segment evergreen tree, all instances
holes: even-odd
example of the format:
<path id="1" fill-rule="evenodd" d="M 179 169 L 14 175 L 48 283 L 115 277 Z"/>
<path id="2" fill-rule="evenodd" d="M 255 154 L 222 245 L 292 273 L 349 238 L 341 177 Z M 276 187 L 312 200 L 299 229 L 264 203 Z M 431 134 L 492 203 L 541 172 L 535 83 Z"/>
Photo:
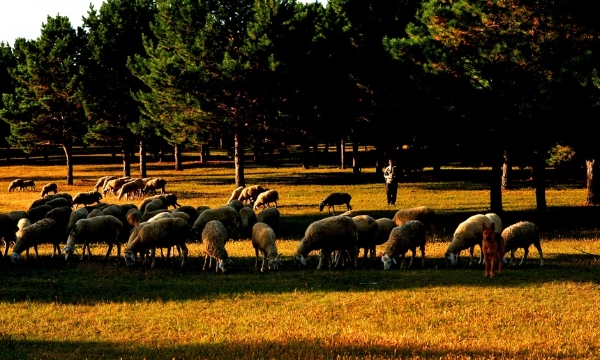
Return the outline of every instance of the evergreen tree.
<path id="1" fill-rule="evenodd" d="M 72 27 L 68 18 L 60 16 L 46 18 L 48 22 L 42 25 L 41 37 L 31 42 L 20 38 L 16 41 L 14 50 L 17 66 L 9 71 L 15 82 L 15 94 L 3 94 L 4 109 L 0 111 L 0 117 L 9 123 L 11 128 L 10 143 L 26 150 L 39 146 L 58 145 L 62 147 L 65 153 L 67 165 L 67 185 L 73 185 L 72 147 L 87 133 L 86 119 L 79 93 L 80 83 L 80 68 L 82 49 L 81 36 Z"/>

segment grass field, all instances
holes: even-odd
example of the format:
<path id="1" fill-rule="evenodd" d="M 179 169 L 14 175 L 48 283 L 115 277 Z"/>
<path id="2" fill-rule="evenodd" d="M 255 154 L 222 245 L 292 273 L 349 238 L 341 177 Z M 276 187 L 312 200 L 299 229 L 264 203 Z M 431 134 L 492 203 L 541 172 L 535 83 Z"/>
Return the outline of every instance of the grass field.
<path id="1" fill-rule="evenodd" d="M 600 319 L 595 308 L 600 301 L 598 220 L 600 215 L 595 207 L 582 207 L 586 190 L 571 183 L 551 183 L 547 191 L 548 215 L 543 219 L 536 216 L 534 191 L 525 180 L 503 194 L 505 227 L 524 218 L 538 222 L 544 233 L 543 247 L 546 264 L 540 268 L 537 251 L 532 247 L 529 260 L 523 267 L 510 268 L 494 278 L 483 278 L 483 267 L 462 265 L 448 270 L 443 255 L 456 226 L 471 214 L 487 211 L 489 202 L 485 170 L 448 169 L 442 180 L 430 180 L 427 172 L 400 184 L 396 207 L 387 206 L 380 174 L 366 168 L 358 179 L 349 171 L 326 166 L 308 170 L 283 164 L 280 168 L 247 167 L 246 174 L 247 185 L 262 184 L 279 191 L 282 229 L 278 244 L 284 263 L 282 271 L 261 273 L 254 269 L 254 252 L 249 240 L 227 243 L 227 249 L 236 264 L 230 273 L 202 272 L 201 245 L 190 244 L 190 261 L 180 270 L 177 261 L 161 262 L 152 270 L 142 267 L 126 268 L 122 259 L 115 256 L 105 263 L 100 259 L 107 246 L 97 243 L 91 250 L 96 256 L 90 261 L 65 263 L 63 259 L 50 259 L 51 247 L 42 247 L 40 259 L 14 265 L 3 259 L 0 274 L 0 359 L 167 359 L 287 359 L 422 358 L 463 359 L 600 359 Z M 438 215 L 436 241 L 428 244 L 426 266 L 405 270 L 382 271 L 382 265 L 357 269 L 316 271 L 317 258 L 312 256 L 306 269 L 295 269 L 291 258 L 307 225 L 327 215 L 318 211 L 317 203 L 331 191 L 346 191 L 352 194 L 352 207 L 376 217 L 391 217 L 396 209 L 425 205 L 432 207 Z M 177 194 L 182 205 L 223 206 L 233 189 L 233 168 L 229 164 L 205 165 L 176 172 L 166 164 L 151 164 L 148 176 L 167 178 L 167 190 Z M 0 183 L 6 185 L 16 177 L 34 179 L 39 188 L 50 180 L 58 183 L 60 192 L 90 191 L 98 177 L 120 173 L 119 165 L 75 166 L 75 186 L 65 186 L 63 166 L 3 166 Z M 0 192 L 0 212 L 27 209 L 39 192 L 8 193 Z M 125 203 L 108 196 L 106 203 Z"/>

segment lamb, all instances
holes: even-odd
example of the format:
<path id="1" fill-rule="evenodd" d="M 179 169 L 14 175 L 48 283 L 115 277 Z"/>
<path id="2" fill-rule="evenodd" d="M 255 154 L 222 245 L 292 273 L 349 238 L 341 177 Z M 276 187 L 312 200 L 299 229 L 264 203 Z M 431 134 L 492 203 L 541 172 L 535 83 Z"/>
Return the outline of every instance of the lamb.
<path id="1" fill-rule="evenodd" d="M 258 195 L 258 196 L 254 204 L 254 210 L 258 209 L 258 207 L 262 206 L 263 208 L 270 207 L 270 204 L 273 203 L 275 204 L 275 208 L 277 208 L 277 202 L 279 199 L 278 192 L 275 190 L 268 190 Z"/>
<path id="2" fill-rule="evenodd" d="M 204 246 L 205 254 L 205 261 L 203 267 L 203 271 L 209 269 L 212 265 L 212 258 L 216 258 L 216 273 L 220 270 L 224 273 L 228 270 L 228 265 L 233 264 L 232 260 L 229 257 L 225 248 L 225 244 L 229 237 L 226 227 L 218 220 L 211 220 L 205 224 L 204 228 L 201 235 L 201 239 Z"/>
<path id="3" fill-rule="evenodd" d="M 508 227 L 502 231 L 501 237 L 504 242 L 504 253 L 510 251 L 511 255 L 511 265 L 514 265 L 514 251 L 519 248 L 524 248 L 524 253 L 519 265 L 520 267 L 528 257 L 529 247 L 533 244 L 538 251 L 540 259 L 540 266 L 544 266 L 543 254 L 540 241 L 540 230 L 534 223 L 526 221 L 522 221 Z"/>
<path id="4" fill-rule="evenodd" d="M 425 266 L 425 254 L 426 236 L 424 224 L 418 220 L 410 220 L 392 229 L 388 241 L 384 244 L 385 248 L 381 255 L 381 259 L 384 265 L 384 269 L 390 269 L 391 265 L 396 262 L 395 257 L 400 256 L 402 264 L 404 262 L 406 253 L 409 249 L 411 252 L 411 259 L 408 266 L 410 269 L 416 254 L 416 248 L 419 247 L 421 254 L 421 265 Z"/>
<path id="5" fill-rule="evenodd" d="M 364 249 L 364 253 L 362 262 L 364 262 L 367 257 L 367 253 L 369 252 L 371 256 L 371 259 L 374 259 L 376 252 L 376 239 L 378 231 L 378 225 L 374 218 L 370 216 L 366 215 L 360 215 L 352 218 L 355 222 L 357 226 L 357 232 L 358 236 L 357 245 L 357 256 L 361 255 L 360 254 L 360 249 Z"/>
<path id="6" fill-rule="evenodd" d="M 35 191 L 36 189 L 35 182 L 32 180 L 23 180 L 22 187 L 22 189 L 29 188 L 31 189 L 29 190 Z"/>
<path id="7" fill-rule="evenodd" d="M 202 234 L 203 230 L 207 223 L 213 220 L 217 220 L 222 222 L 226 229 L 229 237 L 236 240 L 240 238 L 238 219 L 238 213 L 231 206 L 223 206 L 215 209 L 209 209 L 202 212 L 194 224 L 193 227 L 198 234 Z"/>
<path id="8" fill-rule="evenodd" d="M 156 190 L 160 189 L 161 190 L 161 194 L 165 194 L 166 193 L 165 188 L 167 181 L 161 178 L 155 178 L 157 179 L 152 179 L 148 181 L 147 182 L 143 189 L 143 193 L 146 194 L 151 193 L 155 194 Z"/>
<path id="9" fill-rule="evenodd" d="M 152 262 L 150 268 L 154 268 L 156 264 L 155 252 L 157 248 L 169 248 L 173 246 L 180 246 L 182 256 L 181 267 L 184 267 L 188 254 L 188 250 L 186 245 L 186 241 L 195 237 L 192 229 L 185 220 L 178 218 L 167 218 L 158 220 L 153 222 L 141 224 L 136 227 L 129 238 L 124 255 L 125 261 L 127 266 L 133 265 L 136 260 L 135 253 L 146 253 L 149 249 Z"/>
<path id="10" fill-rule="evenodd" d="M 10 182 L 8 189 L 8 192 L 11 192 L 17 189 L 20 190 L 24 189 L 23 188 L 23 180 L 21 179 L 16 179 Z"/>
<path id="11" fill-rule="evenodd" d="M 396 212 L 393 219 L 397 227 L 408 221 L 413 220 L 418 220 L 422 222 L 425 226 L 430 235 L 432 240 L 434 239 L 435 231 L 434 221 L 435 219 L 435 212 L 430 208 L 426 206 L 414 207 L 416 208 L 401 209 Z"/>
<path id="12" fill-rule="evenodd" d="M 83 243 L 81 260 L 85 259 L 86 247 L 88 251 L 88 259 L 91 259 L 90 242 L 105 242 L 109 245 L 104 260 L 108 259 L 114 245 L 117 247 L 117 256 L 120 256 L 120 250 L 121 246 L 118 240 L 119 234 L 123 227 L 123 223 L 117 218 L 111 215 L 103 215 L 87 219 L 82 219 L 78 220 L 69 235 L 66 246 L 62 250 L 65 254 L 65 261 L 71 255 L 75 249 L 75 244 L 79 243 Z"/>
<path id="13" fill-rule="evenodd" d="M 350 194 L 343 192 L 335 192 L 328 195 L 319 205 L 319 211 L 322 212 L 325 206 L 328 206 L 328 213 L 331 214 L 332 207 L 335 216 L 335 205 L 346 205 L 348 210 L 352 210 L 352 207 L 350 206 L 351 196 Z"/>
<path id="14" fill-rule="evenodd" d="M 247 187 L 243 189 L 238 198 L 238 200 L 242 202 L 243 203 L 254 203 L 259 195 L 264 192 L 269 190 L 269 188 L 264 187 L 260 185 L 256 185 L 248 187 Z"/>
<path id="15" fill-rule="evenodd" d="M 348 252 L 356 267 L 356 255 L 357 227 L 355 221 L 348 217 L 344 216 L 333 216 L 311 223 L 306 230 L 303 238 L 300 242 L 294 255 L 294 261 L 300 261 L 301 265 L 306 265 L 306 259 L 309 253 L 314 250 L 322 250 L 317 269 L 323 269 L 329 262 L 331 253 L 335 251 L 342 253 Z"/>
<path id="16" fill-rule="evenodd" d="M 478 244 L 481 250 L 483 235 L 483 222 L 488 228 L 492 222 L 489 217 L 481 214 L 477 214 L 470 217 L 466 220 L 459 224 L 447 249 L 445 257 L 451 265 L 456 265 L 460 252 L 469 248 L 471 257 L 469 265 L 472 265 L 473 261 L 473 255 L 475 246 Z M 483 254 L 480 255 L 480 264 L 483 260 Z"/>
<path id="17" fill-rule="evenodd" d="M 244 188 L 243 186 L 240 186 L 233 190 L 231 196 L 227 202 L 228 203 L 230 203 L 232 200 L 237 199 L 235 200 L 239 199 L 239 197 Z"/>
<path id="18" fill-rule="evenodd" d="M 100 201 L 103 197 L 101 193 L 97 191 L 91 191 L 89 192 L 81 192 L 77 194 L 76 195 L 73 199 L 72 204 L 77 206 L 76 207 L 76 208 L 81 204 L 85 206 L 89 204 L 98 203 L 100 203 Z"/>
<path id="19" fill-rule="evenodd" d="M 281 215 L 277 208 L 267 208 L 258 213 L 256 221 L 265 223 L 272 227 L 276 234 L 279 232 L 280 220 Z"/>
<path id="20" fill-rule="evenodd" d="M 26 250 L 32 247 L 36 250 L 36 258 L 38 255 L 36 246 L 44 243 L 49 243 L 53 244 L 53 252 L 52 257 L 56 255 L 60 254 L 59 242 L 64 230 L 61 230 L 60 226 L 55 220 L 48 218 L 44 218 L 37 222 L 23 228 L 20 234 L 21 236 L 17 238 L 11 257 L 12 262 L 15 263 L 21 258 L 21 253 Z"/>
<path id="21" fill-rule="evenodd" d="M 251 238 L 252 236 L 253 227 L 257 222 L 257 218 L 256 214 L 253 209 L 248 207 L 244 207 L 239 211 L 240 221 L 240 235 L 244 238 Z"/>
<path id="22" fill-rule="evenodd" d="M 41 191 L 40 197 L 43 198 L 51 192 L 52 192 L 55 194 L 56 194 L 58 189 L 56 183 L 49 183 L 45 185 L 44 185 Z"/>
<path id="23" fill-rule="evenodd" d="M 259 250 L 263 255 L 263 260 L 261 268 L 261 272 L 263 272 L 267 269 L 271 269 L 278 270 L 279 266 L 281 266 L 281 254 L 279 254 L 276 244 L 276 238 L 275 233 L 271 227 L 264 223 L 256 223 L 252 228 L 252 244 L 255 250 L 256 261 L 255 264 L 255 268 L 258 268 Z"/>

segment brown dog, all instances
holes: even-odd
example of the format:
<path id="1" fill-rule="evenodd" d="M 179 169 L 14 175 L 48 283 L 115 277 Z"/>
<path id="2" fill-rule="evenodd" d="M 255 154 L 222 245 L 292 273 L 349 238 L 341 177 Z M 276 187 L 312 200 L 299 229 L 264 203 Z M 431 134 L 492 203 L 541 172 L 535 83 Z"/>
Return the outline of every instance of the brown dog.
<path id="1" fill-rule="evenodd" d="M 487 227 L 485 223 L 482 223 L 483 229 L 483 234 L 482 251 L 484 256 L 485 272 L 485 277 L 494 277 L 494 269 L 497 262 L 498 266 L 498 273 L 502 273 L 502 267 L 503 245 L 502 238 L 496 238 L 495 229 L 495 225 L 493 222 L 490 227 Z"/>

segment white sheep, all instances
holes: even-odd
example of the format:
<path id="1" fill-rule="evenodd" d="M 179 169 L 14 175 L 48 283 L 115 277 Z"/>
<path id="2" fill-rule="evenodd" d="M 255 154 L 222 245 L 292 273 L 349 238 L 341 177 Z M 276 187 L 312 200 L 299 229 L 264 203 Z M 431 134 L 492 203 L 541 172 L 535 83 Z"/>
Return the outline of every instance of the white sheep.
<path id="1" fill-rule="evenodd" d="M 243 189 L 242 190 L 238 198 L 238 200 L 242 202 L 243 203 L 249 203 L 253 204 L 256 200 L 259 195 L 264 192 L 269 190 L 269 188 L 264 187 L 260 185 L 255 185 L 253 186 L 247 187 Z"/>
<path id="2" fill-rule="evenodd" d="M 434 210 L 426 206 L 414 207 L 416 208 L 401 209 L 396 212 L 392 220 L 395 222 L 396 226 L 399 226 L 408 221 L 415 220 L 419 220 L 425 225 L 426 229 L 430 236 L 432 241 L 434 240 L 435 232 L 435 228 L 434 224 L 435 218 L 435 214 Z"/>
<path id="3" fill-rule="evenodd" d="M 258 195 L 258 196 L 254 204 L 254 210 L 256 210 L 260 207 L 264 208 L 272 206 L 271 205 L 271 203 L 274 203 L 275 208 L 277 208 L 277 201 L 279 200 L 279 196 L 277 191 L 275 190 L 268 190 Z"/>
<path id="4" fill-rule="evenodd" d="M 331 214 L 331 210 L 332 208 L 335 216 L 335 205 L 346 205 L 348 210 L 352 210 L 352 207 L 350 205 L 351 198 L 352 198 L 350 194 L 343 192 L 335 192 L 330 194 L 324 199 L 323 199 L 319 205 L 319 211 L 323 211 L 324 207 L 328 205 L 328 214 Z"/>
<path id="5" fill-rule="evenodd" d="M 261 268 L 261 272 L 263 272 L 267 269 L 271 269 L 278 270 L 279 266 L 281 266 L 281 254 L 279 254 L 276 244 L 276 236 L 274 231 L 268 224 L 257 222 L 252 228 L 252 244 L 255 250 L 256 261 L 255 264 L 255 268 L 258 268 L 259 250 L 263 256 L 263 260 Z"/>
<path id="6" fill-rule="evenodd" d="M 188 254 L 188 250 L 185 241 L 190 240 L 194 237 L 192 229 L 185 220 L 178 218 L 166 218 L 155 221 L 139 224 L 132 232 L 129 238 L 124 256 L 127 266 L 133 265 L 136 260 L 136 253 L 145 253 L 150 250 L 151 264 L 151 268 L 154 268 L 156 264 L 155 252 L 156 248 L 170 248 L 174 246 L 180 246 L 182 259 L 180 267 L 184 267 Z"/>
<path id="7" fill-rule="evenodd" d="M 225 248 L 225 244 L 229 237 L 228 232 L 224 225 L 219 220 L 210 220 L 204 227 L 201 236 L 202 243 L 204 244 L 205 260 L 203 267 L 203 271 L 209 269 L 212 265 L 212 258 L 216 259 L 216 271 L 219 272 L 219 270 L 224 273 L 228 270 L 228 266 L 233 263 L 228 254 Z"/>
<path id="8" fill-rule="evenodd" d="M 445 257 L 451 265 L 455 265 L 457 263 L 460 252 L 469 248 L 471 257 L 469 265 L 473 263 L 475 246 L 477 245 L 481 248 L 483 237 L 483 222 L 487 227 L 491 226 L 491 221 L 489 217 L 481 214 L 477 214 L 470 217 L 466 220 L 459 224 L 454 233 L 453 238 L 446 251 Z M 483 263 L 483 252 L 481 254 L 479 263 Z"/>
<path id="9" fill-rule="evenodd" d="M 424 224 L 418 220 L 410 220 L 392 229 L 390 233 L 388 241 L 384 244 L 385 248 L 381 255 L 381 259 L 384 265 L 384 269 L 390 269 L 392 263 L 396 263 L 395 258 L 399 256 L 401 260 L 401 264 L 404 263 L 406 253 L 409 249 L 411 252 L 411 259 L 408 266 L 410 268 L 414 260 L 416 253 L 416 248 L 419 247 L 421 254 L 421 266 L 425 266 L 425 254 L 426 236 Z"/>
<path id="10" fill-rule="evenodd" d="M 48 243 L 53 244 L 53 252 L 52 257 L 60 254 L 59 242 L 64 230 L 60 228 L 58 222 L 53 219 L 48 218 L 44 218 L 22 229 L 20 237 L 17 237 L 16 241 L 11 257 L 12 262 L 17 262 L 21 257 L 22 252 L 32 247 L 36 250 L 36 257 L 38 256 L 37 249 L 37 245 Z"/>
<path id="11" fill-rule="evenodd" d="M 34 181 L 32 180 L 23 180 L 22 187 L 22 189 L 29 188 L 30 188 L 30 190 L 34 191 L 36 190 L 36 186 Z"/>
<path id="12" fill-rule="evenodd" d="M 98 179 L 96 184 L 94 187 L 94 191 L 101 191 L 104 187 L 107 182 L 111 180 L 117 179 L 117 177 L 115 176 L 104 176 Z"/>
<path id="13" fill-rule="evenodd" d="M 72 203 L 77 208 L 80 204 L 85 206 L 89 204 L 98 203 L 99 203 L 102 198 L 102 194 L 96 191 L 92 191 L 88 192 L 81 192 L 79 193 L 73 198 Z"/>
<path id="14" fill-rule="evenodd" d="M 55 194 L 57 194 L 57 189 L 58 191 L 57 184 L 55 183 L 49 183 L 45 185 L 44 185 L 41 191 L 40 196 L 42 198 L 49 194 L 51 192 L 53 192 Z"/>
<path id="15" fill-rule="evenodd" d="M 236 240 L 240 238 L 238 218 L 239 214 L 231 206 L 222 206 L 215 209 L 208 209 L 203 211 L 193 225 L 194 230 L 199 234 L 203 233 L 204 228 L 209 221 L 216 220 L 221 221 L 225 227 L 230 237 L 228 237 Z"/>
<path id="16" fill-rule="evenodd" d="M 147 181 L 142 191 L 144 195 L 150 193 L 155 194 L 157 190 L 161 189 L 161 194 L 165 194 L 166 193 L 165 188 L 167 181 L 162 178 L 154 178 L 156 179 L 151 179 Z"/>
<path id="17" fill-rule="evenodd" d="M 127 182 L 129 182 L 129 178 L 118 178 L 116 179 L 108 180 L 104 185 L 102 192 L 101 192 L 103 196 L 106 196 L 108 192 L 109 193 L 113 195 L 117 195 L 116 194 L 123 185 Z"/>
<path id="18" fill-rule="evenodd" d="M 301 265 L 306 265 L 306 259 L 309 253 L 314 250 L 321 250 L 317 269 L 323 269 L 326 265 L 330 264 L 330 254 L 336 251 L 342 254 L 348 254 L 355 267 L 356 265 L 356 255 L 357 227 L 355 221 L 348 217 L 344 216 L 333 216 L 311 223 L 306 230 L 304 236 L 300 242 L 294 255 L 294 261 L 300 261 Z"/>
<path id="19" fill-rule="evenodd" d="M 143 183 L 142 179 L 135 179 L 122 185 L 120 189 L 117 192 L 117 197 L 119 201 L 124 194 L 127 200 L 135 198 L 135 195 L 140 193 L 143 188 Z"/>
<path id="20" fill-rule="evenodd" d="M 175 213 L 181 212 L 187 214 L 189 218 L 188 223 L 193 226 L 194 222 L 198 219 L 199 214 L 195 207 L 189 205 L 185 205 L 174 209 L 170 212 Z"/>
<path id="21" fill-rule="evenodd" d="M 510 251 L 511 259 L 511 265 L 514 265 L 514 252 L 519 248 L 524 248 L 524 254 L 518 266 L 522 265 L 527 258 L 529 251 L 529 247 L 533 244 L 538 251 L 540 259 L 540 266 L 544 266 L 543 254 L 540 241 L 540 230 L 534 223 L 526 221 L 522 221 L 505 228 L 501 235 L 504 242 L 504 253 Z"/>
<path id="22" fill-rule="evenodd" d="M 68 225 L 67 224 L 66 235 L 67 237 L 71 232 L 75 225 L 78 220 L 87 218 L 89 214 L 89 211 L 85 208 L 81 208 L 75 210 L 71 212 Z"/>
<path id="23" fill-rule="evenodd" d="M 11 192 L 18 189 L 18 190 L 22 190 L 23 188 L 23 180 L 21 179 L 16 179 L 12 181 L 11 181 L 8 187 L 8 192 Z"/>
<path id="24" fill-rule="evenodd" d="M 66 246 L 62 250 L 65 254 L 65 261 L 75 251 L 75 244 L 79 243 L 83 244 L 81 260 L 85 259 L 86 247 L 88 251 L 88 260 L 92 256 L 89 243 L 93 242 L 97 243 L 105 241 L 108 245 L 108 250 L 103 260 L 107 260 L 115 244 L 117 248 L 117 256 L 120 256 L 121 246 L 118 240 L 119 234 L 123 227 L 123 223 L 116 217 L 112 215 L 103 215 L 87 219 L 79 219 L 75 224 L 69 235 Z"/>
<path id="25" fill-rule="evenodd" d="M 238 200 L 238 199 L 244 188 L 243 186 L 240 186 L 238 187 L 232 191 L 232 193 L 227 203 L 230 203 L 233 199 Z"/>
<path id="26" fill-rule="evenodd" d="M 357 232 L 358 236 L 357 245 L 357 256 L 361 255 L 359 250 L 364 249 L 364 253 L 362 262 L 364 262 L 367 257 L 368 253 L 370 253 L 372 259 L 374 259 L 376 254 L 376 239 L 378 231 L 378 225 L 374 218 L 368 215 L 359 215 L 352 218 L 357 225 Z"/>

